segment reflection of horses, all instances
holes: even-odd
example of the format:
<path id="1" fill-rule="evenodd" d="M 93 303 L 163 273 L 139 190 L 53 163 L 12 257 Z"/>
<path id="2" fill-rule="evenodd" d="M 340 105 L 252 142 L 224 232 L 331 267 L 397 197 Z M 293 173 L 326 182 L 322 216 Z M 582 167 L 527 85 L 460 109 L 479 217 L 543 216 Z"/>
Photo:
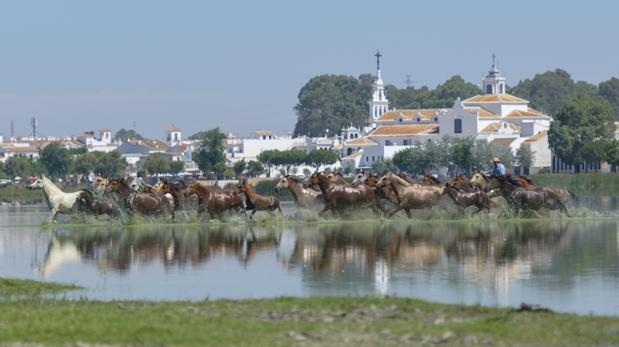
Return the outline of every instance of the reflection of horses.
<path id="1" fill-rule="evenodd" d="M 202 184 L 196 180 L 189 186 L 188 190 L 190 194 L 196 194 L 198 198 L 198 217 L 206 210 L 209 214 L 209 218 L 213 218 L 217 217 L 222 218 L 225 212 L 232 209 L 241 210 L 245 213 L 245 209 L 241 197 L 237 194 L 216 190 L 209 186 Z"/>
<path id="2" fill-rule="evenodd" d="M 413 186 L 403 179 L 391 173 L 389 173 L 381 178 L 377 184 L 378 188 L 385 186 L 391 186 L 398 198 L 398 206 L 395 210 L 391 212 L 390 217 L 401 210 L 405 210 L 406 214 L 410 219 L 411 215 L 410 210 L 415 209 L 430 208 L 438 202 L 441 196 L 442 188 L 430 186 Z"/>
<path id="3" fill-rule="evenodd" d="M 156 191 L 140 193 L 132 190 L 123 179 L 111 179 L 106 190 L 108 192 L 115 192 L 119 194 L 125 206 L 130 212 L 147 215 L 156 215 L 169 214 L 174 218 L 173 206 L 164 195 Z"/>
<path id="4" fill-rule="evenodd" d="M 500 191 L 506 199 L 515 209 L 516 214 L 518 214 L 520 210 L 530 210 L 537 211 L 543 208 L 550 210 L 559 210 L 565 212 L 565 214 L 569 216 L 569 214 L 564 204 L 559 196 L 552 191 L 548 190 L 529 191 L 517 185 L 517 182 L 512 178 L 508 176 L 503 177 L 497 177 L 500 187 Z"/>
<path id="5" fill-rule="evenodd" d="M 42 176 L 43 191 L 48 205 L 51 211 L 48 221 L 48 223 L 55 222 L 55 218 L 58 213 L 67 214 L 74 212 L 75 205 L 82 191 L 71 193 L 66 193 L 62 191 L 47 178 L 48 177 Z"/>
<path id="6" fill-rule="evenodd" d="M 309 209 L 314 206 L 322 204 L 321 193 L 310 188 L 304 188 L 300 182 L 290 175 L 286 175 L 281 179 L 275 187 L 275 190 L 278 192 L 285 189 L 288 189 L 293 197 L 296 203 L 303 208 Z"/>
<path id="7" fill-rule="evenodd" d="M 489 213 L 490 207 L 490 201 L 486 193 L 480 190 L 478 190 L 471 192 L 464 192 L 460 191 L 454 187 L 449 183 L 447 183 L 444 189 L 443 194 L 449 196 L 454 202 L 458 206 L 462 208 L 466 208 L 470 206 L 475 206 L 478 210 L 472 214 L 475 214 L 483 210 Z"/>
<path id="8" fill-rule="evenodd" d="M 121 212 L 117 205 L 110 199 L 103 199 L 95 197 L 93 193 L 87 189 L 83 189 L 81 193 L 78 198 L 77 205 L 79 211 L 91 213 L 95 215 L 107 215 L 117 217 L 121 216 Z"/>
<path id="9" fill-rule="evenodd" d="M 283 214 L 281 209 L 279 200 L 273 196 L 264 196 L 256 193 L 252 187 L 244 180 L 243 180 L 239 186 L 239 190 L 245 194 L 246 199 L 249 203 L 248 204 L 248 210 L 250 205 L 252 211 L 250 215 L 250 220 L 256 212 L 261 211 L 270 211 L 278 210 L 282 214 Z"/>
<path id="10" fill-rule="evenodd" d="M 320 172 L 315 172 L 308 179 L 310 185 L 319 187 L 326 204 L 322 211 L 318 214 L 323 214 L 329 210 L 333 211 L 342 210 L 351 207 L 367 207 L 376 208 L 376 202 L 373 189 L 365 184 L 354 186 L 347 184 L 339 184 L 335 183 L 326 175 Z"/>

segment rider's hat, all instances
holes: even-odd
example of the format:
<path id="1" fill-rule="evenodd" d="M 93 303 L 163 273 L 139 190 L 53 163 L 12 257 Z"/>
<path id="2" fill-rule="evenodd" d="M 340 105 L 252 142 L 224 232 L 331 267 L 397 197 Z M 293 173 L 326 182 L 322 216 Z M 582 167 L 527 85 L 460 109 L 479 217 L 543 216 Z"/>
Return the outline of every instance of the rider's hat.
<path id="1" fill-rule="evenodd" d="M 493 160 L 493 162 L 500 162 L 500 159 L 498 157 L 494 157 Z"/>

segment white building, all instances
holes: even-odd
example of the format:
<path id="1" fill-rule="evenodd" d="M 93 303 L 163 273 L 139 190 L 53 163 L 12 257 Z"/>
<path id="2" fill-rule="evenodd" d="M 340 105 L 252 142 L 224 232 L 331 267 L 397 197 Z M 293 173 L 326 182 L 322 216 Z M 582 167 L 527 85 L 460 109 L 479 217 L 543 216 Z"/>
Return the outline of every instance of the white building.
<path id="1" fill-rule="evenodd" d="M 534 144 L 535 164 L 533 171 L 550 166 L 550 151 L 547 145 L 547 136 L 535 136 L 541 133 L 546 133 L 550 125 L 550 117 L 528 106 L 528 101 L 505 93 L 506 79 L 496 67 L 493 56 L 493 65 L 481 82 L 485 93 L 464 100 L 456 99 L 451 109 L 412 109 L 404 110 L 388 109 L 389 105 L 378 65 L 370 107 L 369 121 L 372 125 L 361 138 L 347 135 L 342 152 L 342 167 L 353 169 L 370 168 L 374 162 L 392 158 L 395 153 L 403 149 L 429 141 L 437 140 L 444 136 L 457 137 L 471 137 L 491 143 L 509 146 L 514 153 L 523 143 Z"/>
<path id="2" fill-rule="evenodd" d="M 226 142 L 226 156 L 230 162 L 234 162 L 242 160 L 248 161 L 257 160 L 258 155 L 262 152 L 268 150 L 278 150 L 282 151 L 305 146 L 306 144 L 305 137 L 293 138 L 290 134 L 286 136 L 280 136 L 273 134 L 271 131 L 266 130 L 262 131 L 255 131 L 255 138 L 239 138 L 229 133 Z"/>
<path id="3" fill-rule="evenodd" d="M 110 152 L 116 150 L 119 144 L 113 141 L 112 136 L 111 130 L 107 128 L 103 128 L 99 130 L 99 137 L 97 138 L 91 133 L 84 133 L 78 137 L 78 141 L 85 145 L 90 153 L 96 151 L 99 152 Z"/>

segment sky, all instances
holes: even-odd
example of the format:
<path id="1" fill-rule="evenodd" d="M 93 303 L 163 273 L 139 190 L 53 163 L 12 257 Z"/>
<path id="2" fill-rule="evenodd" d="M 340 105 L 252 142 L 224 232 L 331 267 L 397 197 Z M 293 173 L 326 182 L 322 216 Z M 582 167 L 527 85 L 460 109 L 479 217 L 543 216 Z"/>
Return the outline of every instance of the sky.
<path id="1" fill-rule="evenodd" d="M 492 52 L 496 53 L 499 67 L 512 84 L 550 69 L 564 68 L 576 79 L 596 83 L 619 75 L 619 54 L 617 18 L 619 2 L 615 1 L 423 1 L 322 1 L 155 1 L 59 1 L 23 1 L 0 2 L 0 133 L 10 135 L 10 121 L 14 121 L 16 134 L 28 134 L 30 118 L 36 117 L 41 135 L 77 135 L 86 130 L 132 128 L 149 137 L 164 138 L 165 129 L 174 124 L 183 130 L 184 136 L 216 126 L 246 137 L 259 129 L 270 129 L 282 134 L 292 131 L 296 118 L 294 108 L 299 90 L 311 77 L 321 74 L 356 75 L 375 72 L 375 51 L 380 48 L 383 80 L 402 88 L 407 74 L 416 86 L 434 86 L 459 73 L 465 80 L 478 84 L 490 65 Z"/>

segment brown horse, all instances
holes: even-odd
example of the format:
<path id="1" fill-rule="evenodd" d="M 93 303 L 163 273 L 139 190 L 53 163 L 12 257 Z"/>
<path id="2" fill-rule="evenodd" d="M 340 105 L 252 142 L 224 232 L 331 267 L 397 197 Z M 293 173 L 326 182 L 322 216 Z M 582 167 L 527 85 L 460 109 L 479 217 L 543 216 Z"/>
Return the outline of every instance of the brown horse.
<path id="1" fill-rule="evenodd" d="M 534 191 L 547 190 L 552 192 L 558 196 L 565 205 L 576 202 L 576 195 L 572 192 L 566 189 L 558 188 L 544 187 L 540 187 L 533 184 L 530 179 L 524 176 L 518 176 L 514 178 L 514 182 L 519 186 L 529 191 Z"/>
<path id="2" fill-rule="evenodd" d="M 473 175 L 469 181 L 470 184 L 475 187 L 475 186 L 484 191 L 487 192 L 500 188 L 500 183 L 495 176 L 487 177 L 481 170 L 477 170 Z"/>
<path id="3" fill-rule="evenodd" d="M 474 214 L 481 212 L 483 210 L 490 211 L 490 201 L 486 193 L 480 190 L 478 190 L 471 192 L 463 192 L 457 189 L 449 183 L 447 183 L 443 192 L 443 195 L 448 195 L 454 202 L 458 206 L 462 208 L 466 208 L 470 206 L 475 206 L 478 210 L 473 213 Z"/>
<path id="4" fill-rule="evenodd" d="M 224 213 L 230 210 L 240 210 L 245 214 L 245 208 L 242 199 L 238 194 L 225 192 L 226 191 L 217 190 L 212 187 L 202 184 L 196 180 L 188 187 L 188 194 L 195 194 L 198 198 L 198 217 L 206 210 L 208 212 L 211 219 L 218 217 L 222 219 Z"/>
<path id="5" fill-rule="evenodd" d="M 283 190 L 288 189 L 293 197 L 296 203 L 303 208 L 308 209 L 318 205 L 323 205 L 323 201 L 321 197 L 321 193 L 313 189 L 309 188 L 304 188 L 301 183 L 296 179 L 290 175 L 286 175 L 281 179 L 275 187 L 275 191 L 279 192 Z"/>
<path id="6" fill-rule="evenodd" d="M 320 172 L 315 172 L 309 177 L 308 181 L 310 185 L 319 187 L 326 204 L 322 211 L 318 214 L 322 215 L 328 211 L 341 211 L 350 207 L 369 207 L 376 210 L 377 205 L 373 189 L 365 184 L 355 186 L 348 184 L 339 184 L 335 183 L 326 175 Z"/>
<path id="7" fill-rule="evenodd" d="M 131 189 L 123 179 L 111 179 L 107 185 L 106 192 L 119 194 L 123 203 L 128 210 L 133 213 L 148 215 L 169 215 L 174 218 L 173 206 L 165 196 L 158 192 L 154 191 L 147 193 L 141 192 L 137 192 Z"/>
<path id="8" fill-rule="evenodd" d="M 454 176 L 448 183 L 453 187 L 461 191 L 468 192 L 473 192 L 475 187 L 471 184 L 469 180 L 465 178 L 465 176 L 464 176 L 460 174 Z"/>
<path id="9" fill-rule="evenodd" d="M 399 201 L 398 206 L 395 210 L 391 212 L 390 216 L 392 216 L 399 211 L 404 210 L 409 218 L 411 217 L 410 209 L 415 209 L 430 208 L 438 202 L 441 196 L 442 188 L 430 186 L 415 186 L 400 177 L 391 173 L 389 173 L 381 178 L 377 184 L 378 189 L 384 186 L 391 186 L 397 196 Z"/>
<path id="10" fill-rule="evenodd" d="M 171 183 L 166 180 L 165 180 L 159 182 L 151 188 L 158 191 L 167 196 L 171 196 L 174 204 L 174 209 L 178 211 L 179 210 L 184 209 L 188 202 L 187 196 L 189 192 L 186 183 L 182 181 L 176 181 Z"/>
<path id="11" fill-rule="evenodd" d="M 530 210 L 537 211 L 543 208 L 550 210 L 559 210 L 570 216 L 565 205 L 557 194 L 550 190 L 543 190 L 531 191 L 519 186 L 517 181 L 508 176 L 498 176 L 496 178 L 499 183 L 501 192 L 511 206 L 514 207 L 516 214 L 519 214 L 519 210 Z"/>
<path id="12" fill-rule="evenodd" d="M 404 172 L 400 172 L 398 175 L 398 177 L 402 179 L 411 185 L 416 186 L 414 185 L 419 185 L 417 181 Z"/>
<path id="13" fill-rule="evenodd" d="M 423 186 L 437 186 L 442 187 L 443 184 L 435 177 L 431 175 L 424 175 L 420 183 Z"/>
<path id="14" fill-rule="evenodd" d="M 261 211 L 272 211 L 277 210 L 283 215 L 280 205 L 279 201 L 276 197 L 272 196 L 264 196 L 256 193 L 254 189 L 244 180 L 243 180 L 239 186 L 239 190 L 244 193 L 247 201 L 248 201 L 248 209 L 251 209 L 250 220 L 256 212 Z"/>
<path id="15" fill-rule="evenodd" d="M 93 214 L 97 216 L 100 215 L 108 215 L 114 217 L 122 217 L 121 212 L 117 205 L 109 199 L 104 199 L 96 198 L 92 192 L 87 189 L 83 189 L 76 202 L 76 205 L 79 211 Z"/>

